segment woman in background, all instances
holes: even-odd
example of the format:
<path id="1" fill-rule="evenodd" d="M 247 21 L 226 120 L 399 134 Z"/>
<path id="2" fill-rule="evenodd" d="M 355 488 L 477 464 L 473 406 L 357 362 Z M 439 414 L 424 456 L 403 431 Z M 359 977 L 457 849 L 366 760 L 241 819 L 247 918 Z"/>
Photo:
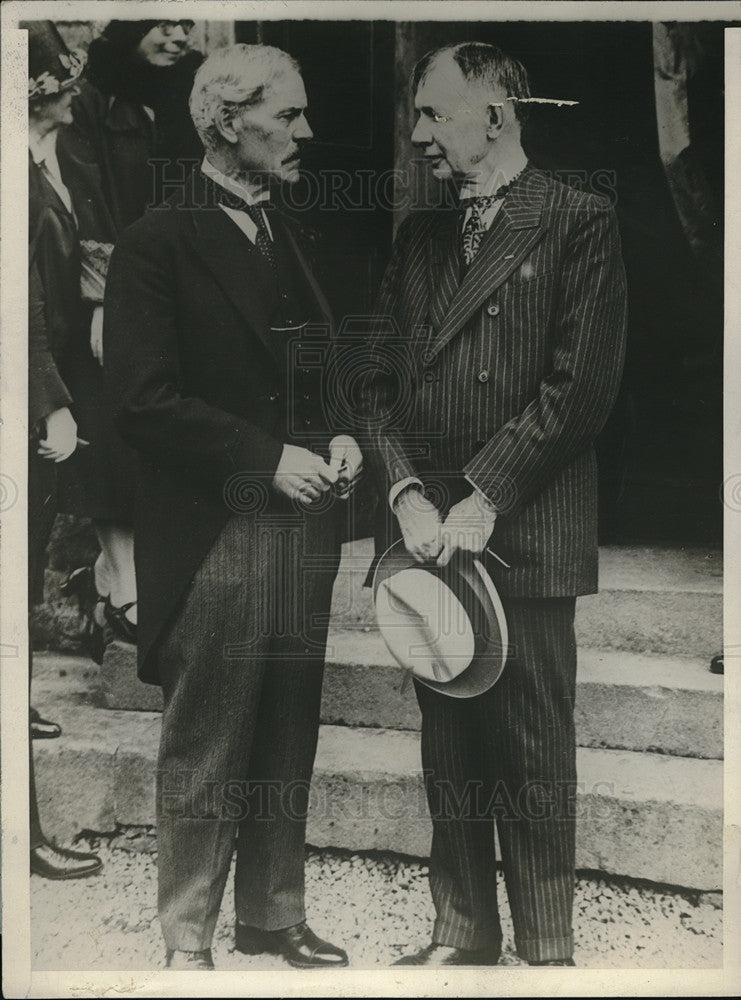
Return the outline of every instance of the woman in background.
<path id="1" fill-rule="evenodd" d="M 202 158 L 202 149 L 189 116 L 188 98 L 202 54 L 187 48 L 193 21 L 112 21 L 89 47 L 86 77 L 72 106 L 73 124 L 59 136 L 59 161 L 77 210 L 82 260 L 82 295 L 86 304 L 91 353 L 98 363 L 92 369 L 86 368 L 74 388 L 80 435 L 92 444 L 72 462 L 67 490 L 81 494 L 72 502 L 92 519 L 101 549 L 92 573 L 86 566 L 70 574 L 65 592 L 89 597 L 91 617 L 91 655 L 101 662 L 106 639 L 115 638 L 136 643 L 136 590 L 133 556 L 133 508 L 136 474 L 135 458 L 116 433 L 103 374 L 102 332 L 105 280 L 111 253 L 121 231 L 172 192 L 172 183 L 184 183 L 190 168 Z"/>
<path id="2" fill-rule="evenodd" d="M 29 439 L 28 470 L 28 553 L 29 607 L 42 602 L 47 549 L 58 508 L 58 471 L 65 467 L 80 444 L 69 385 L 85 343 L 80 297 L 80 257 L 73 205 L 59 169 L 56 148 L 60 128 L 71 121 L 71 104 L 83 62 L 67 49 L 51 21 L 21 22 L 29 35 Z M 102 868 L 98 856 L 55 847 L 42 832 L 36 795 L 33 751 L 30 755 L 30 872 L 52 879 L 82 878 Z M 40 718 L 32 709 L 31 737 L 59 737 L 61 728 Z"/>

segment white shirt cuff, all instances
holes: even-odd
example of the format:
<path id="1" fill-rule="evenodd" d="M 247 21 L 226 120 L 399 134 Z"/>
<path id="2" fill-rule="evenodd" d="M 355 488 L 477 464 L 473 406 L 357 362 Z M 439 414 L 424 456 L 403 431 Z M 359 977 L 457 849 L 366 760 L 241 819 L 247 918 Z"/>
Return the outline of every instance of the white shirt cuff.
<path id="1" fill-rule="evenodd" d="M 410 486 L 419 486 L 421 490 L 424 488 L 423 483 L 417 477 L 408 477 L 394 484 L 390 489 L 388 499 L 389 505 L 393 511 L 395 502 L 400 493 Z"/>
<path id="2" fill-rule="evenodd" d="M 496 506 L 480 488 L 472 481 L 468 475 L 465 475 L 465 478 L 474 489 L 483 499 L 486 509 L 493 513 L 498 513 Z"/>

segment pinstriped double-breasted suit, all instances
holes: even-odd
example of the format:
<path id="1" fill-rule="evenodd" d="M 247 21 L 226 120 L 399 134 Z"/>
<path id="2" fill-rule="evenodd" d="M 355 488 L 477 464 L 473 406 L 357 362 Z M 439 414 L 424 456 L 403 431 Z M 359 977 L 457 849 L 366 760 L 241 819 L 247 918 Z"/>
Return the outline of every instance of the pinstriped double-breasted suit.
<path id="1" fill-rule="evenodd" d="M 433 822 L 431 886 L 437 912 L 434 942 L 471 950 L 501 941 L 495 894 L 494 819 L 497 823 L 518 951 L 529 962 L 569 957 L 572 949 L 571 914 L 574 873 L 574 818 L 575 746 L 573 716 L 576 660 L 573 625 L 575 597 L 597 589 L 597 479 L 593 442 L 614 403 L 623 364 L 626 317 L 625 281 L 615 214 L 604 200 L 562 185 L 529 165 L 513 184 L 465 275 L 459 257 L 462 216 L 456 209 L 414 212 L 401 225 L 380 294 L 371 401 L 371 455 L 383 499 L 394 484 L 416 475 L 443 513 L 477 486 L 496 505 L 499 515 L 489 544 L 512 568 L 484 557 L 503 598 L 510 628 L 510 657 L 501 680 L 488 694 L 468 700 L 453 699 L 417 686 L 423 717 L 422 755 Z M 399 530 L 387 503 L 381 502 L 376 546 L 381 552 Z"/>

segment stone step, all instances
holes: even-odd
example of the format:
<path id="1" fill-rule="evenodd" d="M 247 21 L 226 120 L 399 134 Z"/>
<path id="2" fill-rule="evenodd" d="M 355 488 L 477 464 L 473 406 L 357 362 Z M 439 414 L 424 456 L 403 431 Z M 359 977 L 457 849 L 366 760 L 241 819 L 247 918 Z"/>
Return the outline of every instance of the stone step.
<path id="1" fill-rule="evenodd" d="M 577 643 L 583 647 L 653 653 L 709 660 L 722 649 L 722 593 L 723 573 L 722 554 L 716 549 L 606 546 L 600 548 L 599 594 L 582 597 L 577 602 L 576 623 Z M 364 627 L 374 623 L 371 593 L 363 584 L 372 553 L 372 540 L 364 539 L 346 545 L 333 599 L 332 620 L 335 626 Z"/>
<path id="2" fill-rule="evenodd" d="M 600 549 L 600 594 L 582 597 L 577 603 L 576 627 L 578 644 L 583 647 L 694 657 L 707 662 L 722 649 L 722 555 L 717 549 L 607 546 Z M 370 589 L 362 587 L 372 556 L 372 539 L 363 539 L 344 545 L 342 562 L 334 593 L 332 617 L 334 627 L 361 627 L 374 625 L 374 619 Z M 49 570 L 47 574 L 47 602 L 33 614 L 33 632 L 39 646 L 75 651 L 80 647 L 80 623 L 71 601 L 60 597 L 57 587 L 63 575 Z"/>
<path id="3" fill-rule="evenodd" d="M 578 751 L 578 832 L 577 867 L 695 889 L 716 890 L 721 887 L 722 829 L 722 762 L 583 748 Z M 111 831 L 117 826 L 154 824 L 154 774 L 160 725 L 160 715 L 101 709 L 91 705 L 48 702 L 36 696 L 37 707 L 63 724 L 63 738 L 35 743 L 38 794 L 43 826 L 62 843 L 81 830 Z M 431 831 L 422 787 L 418 732 L 322 726 L 316 762 L 307 842 L 318 847 L 339 847 L 351 850 L 387 850 L 415 856 L 428 855 Z"/>
<path id="4" fill-rule="evenodd" d="M 723 756 L 723 677 L 709 673 L 706 663 L 688 659 L 610 650 L 579 649 L 576 718 L 578 744 L 582 746 L 655 751 L 681 756 L 719 758 Z M 420 729 L 420 715 L 412 687 L 401 693 L 402 674 L 393 661 L 377 629 L 344 629 L 330 631 L 322 704 L 323 723 L 402 729 Z M 117 642 L 109 648 L 100 674 L 104 702 L 108 707 L 154 711 L 162 708 L 160 689 L 137 681 L 133 648 Z"/>

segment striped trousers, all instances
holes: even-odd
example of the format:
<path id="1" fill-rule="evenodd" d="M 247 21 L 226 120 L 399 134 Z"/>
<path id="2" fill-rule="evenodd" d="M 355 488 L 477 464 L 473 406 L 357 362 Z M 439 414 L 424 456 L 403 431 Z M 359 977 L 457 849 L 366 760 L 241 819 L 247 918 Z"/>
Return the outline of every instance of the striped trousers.
<path id="1" fill-rule="evenodd" d="M 231 517 L 197 572 L 178 615 L 157 654 L 165 699 L 157 778 L 159 916 L 167 948 L 196 951 L 210 947 L 236 843 L 235 906 L 238 921 L 268 931 L 290 926 L 304 920 L 304 838 L 310 783 L 318 736 L 321 689 L 332 588 L 339 564 L 340 544 L 337 518 L 330 512 L 296 514 L 288 509 L 277 516 L 254 514 Z"/>
<path id="2" fill-rule="evenodd" d="M 575 598 L 503 599 L 508 624 L 510 652 L 502 677 L 490 691 L 471 699 L 450 698 L 414 682 L 422 714 L 422 758 L 428 802 L 433 822 L 430 887 L 437 914 L 432 941 L 465 950 L 501 945 L 502 935 L 497 904 L 494 830 L 497 829 L 518 954 L 530 962 L 570 957 L 573 949 L 572 914 L 574 884 L 576 764 L 574 722 L 576 651 L 574 632 Z"/>

